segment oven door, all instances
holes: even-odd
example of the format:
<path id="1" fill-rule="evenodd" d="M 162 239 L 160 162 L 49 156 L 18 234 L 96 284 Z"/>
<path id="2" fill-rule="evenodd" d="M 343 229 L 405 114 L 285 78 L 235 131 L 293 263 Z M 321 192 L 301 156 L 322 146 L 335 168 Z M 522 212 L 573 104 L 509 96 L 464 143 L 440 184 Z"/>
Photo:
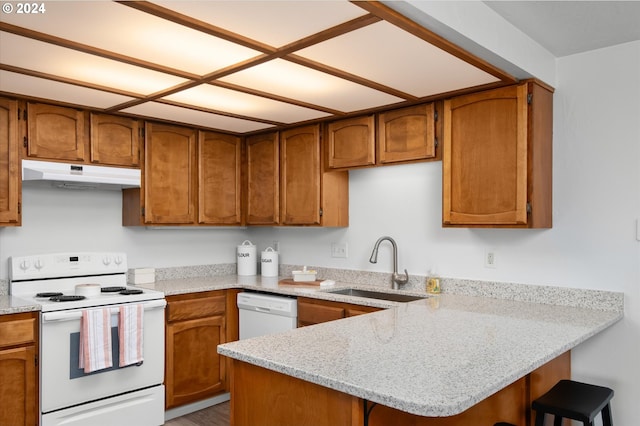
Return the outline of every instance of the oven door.
<path id="1" fill-rule="evenodd" d="M 164 375 L 164 310 L 166 303 L 164 299 L 141 302 L 144 307 L 143 338 L 143 354 L 144 360 L 141 364 L 119 368 L 117 358 L 113 359 L 114 368 L 102 370 L 86 374 L 78 366 L 79 340 L 81 309 L 42 313 L 41 330 L 40 371 L 41 377 L 41 413 L 46 413 L 162 384 Z M 111 326 L 117 333 L 118 310 L 120 305 L 111 305 Z M 117 346 L 117 336 L 112 344 Z"/>

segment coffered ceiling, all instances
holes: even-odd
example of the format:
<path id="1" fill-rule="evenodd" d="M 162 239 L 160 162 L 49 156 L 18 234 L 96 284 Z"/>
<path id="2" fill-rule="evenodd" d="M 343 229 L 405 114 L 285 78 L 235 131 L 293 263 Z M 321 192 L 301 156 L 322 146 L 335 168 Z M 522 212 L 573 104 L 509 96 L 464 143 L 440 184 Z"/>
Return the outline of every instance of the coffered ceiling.
<path id="1" fill-rule="evenodd" d="M 18 3 L 9 3 L 16 9 L 0 14 L 0 93 L 103 111 L 185 124 L 238 134 L 243 134 L 335 117 L 341 117 L 428 100 L 449 92 L 513 82 L 513 78 L 433 34 L 378 2 L 320 1 L 158 1 L 153 2 L 73 1 L 43 2 L 39 13 L 18 13 Z"/>

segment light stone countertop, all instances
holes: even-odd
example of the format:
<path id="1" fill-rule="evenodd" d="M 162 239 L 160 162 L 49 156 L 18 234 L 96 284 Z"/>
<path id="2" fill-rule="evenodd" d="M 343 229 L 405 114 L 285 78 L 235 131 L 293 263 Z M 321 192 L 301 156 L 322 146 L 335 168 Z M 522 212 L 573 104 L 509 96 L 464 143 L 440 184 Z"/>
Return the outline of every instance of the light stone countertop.
<path id="1" fill-rule="evenodd" d="M 424 416 L 451 416 L 463 411 L 620 320 L 623 316 L 624 298 L 622 293 L 543 286 L 448 279 L 441 279 L 443 294 L 408 303 L 398 303 L 332 294 L 325 291 L 347 287 L 384 289 L 387 280 L 376 281 L 377 275 L 366 275 L 364 280 L 375 284 L 366 286 L 356 272 L 346 275 L 330 270 L 325 273 L 337 281 L 334 286 L 326 288 L 304 285 L 279 285 L 278 278 L 246 277 L 231 274 L 201 277 L 185 275 L 181 269 L 175 277 L 170 275 L 175 270 L 168 270 L 164 280 L 138 286 L 163 291 L 167 296 L 188 293 L 236 288 L 354 303 L 388 309 L 364 315 L 302 328 L 278 334 L 218 345 L 218 353 L 404 411 Z M 40 310 L 39 306 L 12 296 L 0 295 L 0 315 Z M 422 279 L 418 278 L 415 284 L 403 293 L 424 294 Z"/>
<path id="2" fill-rule="evenodd" d="M 13 296 L 7 295 L 0 295 L 0 315 L 5 315 L 17 313 L 25 312 L 40 311 L 40 305 Z"/>
<path id="3" fill-rule="evenodd" d="M 229 343 L 217 347 L 220 354 L 417 415 L 433 417 L 450 416 L 460 413 L 618 321 L 624 316 L 620 310 L 600 310 L 462 295 L 442 294 L 427 299 L 394 306 L 387 310 L 298 329 L 278 334 Z"/>

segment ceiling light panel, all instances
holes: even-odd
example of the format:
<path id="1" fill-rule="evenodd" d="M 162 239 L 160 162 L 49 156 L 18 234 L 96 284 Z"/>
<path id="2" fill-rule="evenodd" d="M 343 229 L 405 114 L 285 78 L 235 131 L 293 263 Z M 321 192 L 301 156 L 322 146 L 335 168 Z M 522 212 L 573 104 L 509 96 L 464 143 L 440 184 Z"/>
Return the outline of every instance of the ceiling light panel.
<path id="1" fill-rule="evenodd" d="M 341 69 L 413 95 L 419 97 L 423 97 L 443 93 L 450 91 L 499 81 L 497 78 L 389 23 L 382 21 L 296 52 L 296 54 L 333 67 Z"/>
<path id="2" fill-rule="evenodd" d="M 366 14 L 364 10 L 346 1 L 324 0 L 326 1 L 153 1 L 158 4 L 178 12 L 226 29 L 231 31 L 262 42 L 274 47 L 282 46 Z"/>
<path id="3" fill-rule="evenodd" d="M 56 1 L 46 3 L 46 15 L 35 15 L 3 14 L 3 21 L 72 41 L 97 47 L 112 52 L 182 70 L 192 74 L 203 75 L 258 55 L 259 52 L 151 15 L 112 1 Z"/>
<path id="4" fill-rule="evenodd" d="M 403 99 L 321 72 L 283 60 L 276 59 L 230 75 L 219 80 L 242 86 L 277 94 L 289 98 L 345 112 L 357 111 L 403 101 Z"/>
<path id="5" fill-rule="evenodd" d="M 132 100 L 131 98 L 107 92 L 54 81 L 1 70 L 0 71 L 0 91 L 24 96 L 48 99 L 55 99 L 60 102 L 97 108 L 106 108 Z"/>
<path id="6" fill-rule="evenodd" d="M 159 119 L 191 125 L 199 126 L 208 128 L 237 133 L 241 133 L 267 129 L 274 126 L 263 123 L 256 122 L 215 114 L 154 102 L 149 102 L 122 110 L 122 112 L 146 117 Z"/>
<path id="7" fill-rule="evenodd" d="M 0 62 L 6 64 L 58 76 L 138 94 L 146 95 L 175 86 L 185 81 L 184 79 L 88 54 L 4 32 L 0 32 Z"/>
<path id="8" fill-rule="evenodd" d="M 210 85 L 202 85 L 167 96 L 165 99 L 185 104 L 194 105 L 209 109 L 228 112 L 228 113 L 284 123 L 290 123 L 321 118 L 329 115 L 328 113 L 308 108 L 302 107 L 257 96 Z"/>

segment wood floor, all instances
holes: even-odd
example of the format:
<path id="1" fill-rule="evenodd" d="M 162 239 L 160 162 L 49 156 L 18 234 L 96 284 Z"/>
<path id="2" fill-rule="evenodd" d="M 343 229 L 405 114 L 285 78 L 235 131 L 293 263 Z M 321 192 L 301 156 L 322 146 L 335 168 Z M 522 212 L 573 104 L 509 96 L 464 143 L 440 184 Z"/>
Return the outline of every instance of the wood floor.
<path id="1" fill-rule="evenodd" d="M 168 426 L 230 426 L 229 415 L 230 405 L 228 401 L 208 408 L 177 418 L 168 421 L 163 425 Z"/>

